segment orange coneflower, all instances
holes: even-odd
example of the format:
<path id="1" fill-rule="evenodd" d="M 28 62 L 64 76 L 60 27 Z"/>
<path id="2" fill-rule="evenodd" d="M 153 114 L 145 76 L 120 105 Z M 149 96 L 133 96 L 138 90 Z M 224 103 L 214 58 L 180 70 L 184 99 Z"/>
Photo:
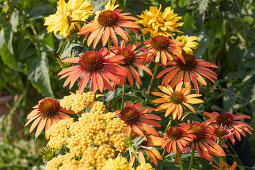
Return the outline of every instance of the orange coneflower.
<path id="1" fill-rule="evenodd" d="M 186 62 L 185 63 L 178 58 L 174 61 L 171 61 L 166 64 L 171 66 L 167 68 L 160 72 L 157 76 L 157 79 L 166 73 L 167 73 L 165 77 L 164 77 L 162 81 L 162 85 L 166 85 L 170 83 L 171 81 L 171 85 L 172 87 L 176 85 L 180 82 L 184 81 L 186 85 L 190 84 L 190 79 L 193 83 L 197 94 L 198 92 L 199 94 L 198 82 L 206 86 L 208 85 L 202 76 L 204 76 L 210 80 L 210 81 L 214 82 L 213 78 L 214 79 L 217 79 L 217 74 L 211 70 L 206 67 L 211 67 L 218 68 L 217 66 L 213 64 L 202 59 L 198 59 L 194 56 L 189 54 L 183 54 L 183 58 L 184 57 Z"/>
<path id="2" fill-rule="evenodd" d="M 236 164 L 235 160 L 230 168 L 227 163 L 222 160 L 222 166 L 223 170 L 235 170 L 236 169 L 237 163 Z M 220 170 L 219 164 L 217 161 L 217 167 L 216 165 L 212 165 L 214 169 L 212 170 Z"/>
<path id="3" fill-rule="evenodd" d="M 251 126 L 244 122 L 237 120 L 248 118 L 246 119 L 251 119 L 251 117 L 247 115 L 241 113 L 233 114 L 230 112 L 223 113 L 211 112 L 213 113 L 204 112 L 204 114 L 208 116 L 211 119 L 206 120 L 205 123 L 206 125 L 213 124 L 217 124 L 219 127 L 220 125 L 232 130 L 234 132 L 230 135 L 230 139 L 233 144 L 235 143 L 235 140 L 234 135 L 236 136 L 239 141 L 241 141 L 241 133 L 244 137 L 245 136 L 245 132 L 243 131 L 249 132 L 247 133 L 252 134 L 251 130 L 252 131 L 254 130 Z"/>
<path id="4" fill-rule="evenodd" d="M 120 27 L 123 27 L 128 28 L 138 34 L 135 28 L 140 29 L 141 27 L 137 24 L 130 20 L 139 20 L 136 18 L 131 16 L 127 16 L 131 13 L 121 13 L 121 9 L 115 9 L 119 6 L 118 5 L 114 5 L 116 0 L 111 1 L 111 0 L 105 5 L 106 6 L 104 10 L 97 13 L 95 19 L 89 23 L 83 26 L 80 31 L 79 34 L 90 34 L 90 35 L 87 40 L 87 44 L 89 47 L 93 41 L 93 48 L 95 48 L 97 44 L 101 37 L 102 37 L 102 45 L 105 46 L 110 36 L 113 41 L 114 45 L 116 46 L 118 45 L 118 41 L 115 32 L 119 35 L 125 40 L 128 41 L 128 33 Z"/>
<path id="5" fill-rule="evenodd" d="M 61 107 L 58 99 L 49 98 L 45 98 L 45 99 L 39 101 L 37 106 L 32 107 L 35 109 L 27 115 L 28 122 L 25 125 L 25 127 L 30 123 L 33 121 L 32 125 L 29 132 L 31 133 L 35 128 L 37 125 L 37 128 L 35 136 L 35 141 L 45 127 L 45 135 L 46 139 L 49 139 L 49 134 L 48 136 L 47 131 L 52 125 L 52 124 L 56 123 L 61 120 L 70 117 L 66 114 L 62 112 L 65 112 L 71 114 L 75 114 L 75 113 L 71 111 L 67 111 L 66 109 L 62 108 Z"/>
<path id="6" fill-rule="evenodd" d="M 148 48 L 149 54 L 149 55 L 152 59 L 155 55 L 155 62 L 157 62 L 161 61 L 161 63 L 165 65 L 167 64 L 167 60 L 171 61 L 174 59 L 172 55 L 168 53 L 170 52 L 169 51 L 173 54 L 177 56 L 181 61 L 185 63 L 184 57 L 181 55 L 180 51 L 182 50 L 180 46 L 181 44 L 181 43 L 173 39 L 169 39 L 167 36 L 160 35 L 153 37 L 150 41 L 150 39 L 144 41 L 144 43 L 147 50 Z"/>
<path id="7" fill-rule="evenodd" d="M 201 96 L 200 94 L 189 94 L 191 90 L 191 86 L 190 85 L 185 87 L 186 88 L 182 88 L 182 84 L 184 84 L 181 82 L 176 86 L 175 91 L 173 90 L 171 86 L 168 85 L 167 87 L 163 86 L 158 86 L 159 89 L 165 93 L 157 92 L 152 92 L 152 94 L 158 96 L 162 97 L 163 98 L 159 98 L 152 101 L 154 103 L 164 103 L 156 108 L 155 111 L 159 111 L 167 109 L 165 113 L 165 117 L 166 117 L 172 113 L 174 119 L 176 119 L 178 115 L 178 119 L 180 119 L 182 117 L 183 111 L 182 105 L 183 105 L 187 107 L 193 112 L 195 113 L 195 111 L 193 107 L 189 104 L 198 104 L 203 102 L 203 100 L 195 98 Z"/>
<path id="8" fill-rule="evenodd" d="M 117 110 L 116 113 L 121 119 L 125 121 L 128 126 L 126 130 L 127 137 L 128 136 L 129 136 L 132 130 L 140 136 L 145 136 L 146 134 L 146 132 L 153 135 L 158 136 L 159 136 L 159 134 L 155 129 L 150 126 L 161 127 L 161 125 L 156 121 L 154 120 L 161 120 L 161 118 L 160 117 L 153 114 L 143 114 L 154 110 L 154 108 L 148 107 L 140 108 L 142 107 L 142 103 L 138 102 L 136 104 L 132 105 L 133 104 L 129 101 L 128 101 L 126 102 L 125 103 L 125 107 L 121 110 Z"/>
<path id="9" fill-rule="evenodd" d="M 202 158 L 205 158 L 210 161 L 214 161 L 213 160 L 210 154 L 212 154 L 218 156 L 225 156 L 225 153 L 223 149 L 214 141 L 213 137 L 215 137 L 209 126 L 208 128 L 204 123 L 200 123 L 195 121 L 196 122 L 194 122 L 190 124 L 190 128 L 194 130 L 193 134 L 196 136 L 194 139 L 192 144 L 191 147 L 196 147 L 196 149 L 199 154 Z"/>
<path id="10" fill-rule="evenodd" d="M 120 65 L 128 69 L 127 75 L 122 81 L 122 83 L 125 83 L 127 77 L 128 81 L 132 87 L 133 85 L 133 81 L 132 74 L 134 77 L 141 86 L 142 84 L 142 82 L 138 72 L 134 69 L 134 66 L 136 66 L 141 69 L 142 69 L 148 73 L 152 76 L 152 74 L 151 70 L 144 65 L 143 62 L 146 58 L 147 54 L 147 52 L 145 52 L 143 48 L 135 50 L 141 43 L 137 43 L 133 44 L 129 43 L 127 47 L 125 47 L 125 40 L 123 40 L 120 46 L 115 46 L 117 47 L 111 46 L 110 48 L 115 54 L 117 58 L 117 56 L 121 56 L 125 57 L 123 60 L 124 62 L 125 63 Z"/>
<path id="11" fill-rule="evenodd" d="M 211 128 L 213 133 L 215 134 L 218 139 L 223 139 L 229 137 L 233 134 L 232 129 L 227 128 L 220 125 L 221 126 L 219 126 L 215 124 L 211 125 L 210 128 Z"/>
<path id="12" fill-rule="evenodd" d="M 127 69 L 117 64 L 123 63 L 122 59 L 125 57 L 119 56 L 110 55 L 110 53 L 107 49 L 103 47 L 98 51 L 88 51 L 84 53 L 79 54 L 80 57 L 68 58 L 65 59 L 61 62 L 67 62 L 76 63 L 79 65 L 72 66 L 64 69 L 57 75 L 62 75 L 60 79 L 68 77 L 64 83 L 63 87 L 67 86 L 70 82 L 70 90 L 79 77 L 83 75 L 79 84 L 79 91 L 82 92 L 86 86 L 91 76 L 91 92 L 95 92 L 98 88 L 102 93 L 104 86 L 110 90 L 115 90 L 109 80 L 112 80 L 114 83 L 119 84 L 119 79 L 120 79 L 127 74 Z"/>
<path id="13" fill-rule="evenodd" d="M 177 154 L 177 145 L 180 152 L 181 154 L 183 151 L 183 147 L 184 147 L 190 143 L 196 136 L 192 134 L 193 130 L 191 129 L 190 128 L 188 124 L 184 123 L 183 122 L 181 127 L 177 126 L 169 127 L 167 128 L 167 132 L 163 134 L 164 139 L 166 140 L 162 147 L 165 148 L 168 153 L 172 152 Z"/>
<path id="14" fill-rule="evenodd" d="M 139 152 L 139 160 L 141 164 L 146 163 L 145 160 L 144 154 L 143 153 L 143 149 L 149 157 L 156 166 L 157 164 L 157 159 L 162 160 L 163 160 L 162 156 L 161 155 L 157 149 L 153 146 L 162 146 L 164 141 L 161 137 L 157 137 L 152 135 L 147 135 L 145 140 L 141 143 L 141 147 L 142 149 L 139 149 L 138 154 Z"/>

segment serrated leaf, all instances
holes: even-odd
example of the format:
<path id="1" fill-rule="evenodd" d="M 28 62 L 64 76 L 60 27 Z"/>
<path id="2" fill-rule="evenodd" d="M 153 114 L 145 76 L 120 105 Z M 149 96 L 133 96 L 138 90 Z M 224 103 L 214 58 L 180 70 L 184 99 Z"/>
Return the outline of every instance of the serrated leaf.
<path id="1" fill-rule="evenodd" d="M 31 80 L 32 83 L 35 88 L 46 97 L 51 96 L 53 96 L 53 92 L 51 87 L 49 73 L 49 69 L 48 60 L 46 52 L 42 52 L 40 57 L 36 57 L 30 60 L 28 60 L 27 65 L 27 71 L 28 79 Z"/>
<path id="2" fill-rule="evenodd" d="M 15 58 L 11 53 L 6 43 L 4 43 L 1 49 L 1 58 L 4 63 L 5 64 L 10 68 L 15 70 L 18 71 L 22 71 L 22 70 L 18 64 Z"/>

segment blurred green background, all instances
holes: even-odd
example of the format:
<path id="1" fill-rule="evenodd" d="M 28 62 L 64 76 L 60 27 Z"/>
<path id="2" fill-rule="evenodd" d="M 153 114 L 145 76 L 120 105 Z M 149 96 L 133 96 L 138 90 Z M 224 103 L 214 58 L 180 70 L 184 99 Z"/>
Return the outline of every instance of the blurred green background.
<path id="1" fill-rule="evenodd" d="M 48 96 L 60 98 L 68 94 L 68 88 L 62 89 L 63 81 L 59 81 L 57 74 L 60 70 L 57 60 L 59 56 L 73 51 L 74 47 L 70 46 L 71 40 L 64 40 L 60 37 L 55 38 L 53 34 L 47 34 L 43 18 L 51 14 L 55 13 L 57 0 L 0 0 L 1 19 L 0 28 L 0 146 L 0 169 L 38 169 L 43 168 L 43 161 L 40 157 L 39 153 L 47 142 L 42 134 L 35 143 L 34 138 L 34 134 L 29 135 L 28 128 L 23 128 L 26 121 L 26 115 L 31 111 L 33 106 L 41 99 Z M 181 29 L 185 34 L 198 36 L 199 48 L 194 51 L 194 55 L 216 64 L 220 67 L 217 71 L 218 77 L 216 84 L 201 88 L 201 93 L 203 94 L 205 102 L 198 107 L 198 116 L 204 111 L 212 111 L 223 112 L 231 109 L 235 112 L 242 112 L 252 116 L 255 108 L 255 0 L 157 0 L 117 0 L 123 10 L 131 12 L 133 15 L 137 15 L 152 5 L 159 6 L 160 2 L 165 7 L 170 6 L 176 10 L 174 11 L 183 17 L 184 25 Z M 255 157 L 255 145 L 250 145 L 249 150 L 251 154 L 249 165 L 253 166 Z M 109 0 L 94 0 L 95 9 L 100 10 Z M 233 159 L 239 161 L 239 167 L 244 169 L 246 163 L 240 164 L 240 158 L 236 157 L 236 153 L 232 153 Z M 255 144 L 255 136 L 249 136 L 248 140 L 251 144 Z M 249 122 L 255 128 L 255 117 Z"/>

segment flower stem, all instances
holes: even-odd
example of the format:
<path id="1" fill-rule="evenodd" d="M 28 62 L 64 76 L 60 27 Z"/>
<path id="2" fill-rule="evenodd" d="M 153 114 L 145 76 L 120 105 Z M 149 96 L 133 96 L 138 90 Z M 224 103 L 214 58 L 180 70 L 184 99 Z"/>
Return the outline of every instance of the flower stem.
<path id="1" fill-rule="evenodd" d="M 224 170 L 223 169 L 222 163 L 223 161 L 222 157 L 219 157 L 219 164 L 220 170 Z"/>
<path id="2" fill-rule="evenodd" d="M 157 74 L 159 66 L 159 62 L 156 62 L 155 68 L 154 71 L 153 76 L 151 80 L 148 88 L 146 94 L 147 94 L 147 98 L 145 100 L 145 106 L 146 106 L 148 101 L 148 97 L 150 93 L 152 87 Z"/>
<path id="3" fill-rule="evenodd" d="M 125 84 L 124 82 L 122 89 L 122 97 L 121 108 L 125 107 L 124 106 L 124 102 L 125 94 Z"/>
<path id="4" fill-rule="evenodd" d="M 180 168 L 180 170 L 183 170 L 183 167 L 180 153 L 178 145 L 176 143 L 177 156 Z"/>
<path id="5" fill-rule="evenodd" d="M 191 158 L 188 170 L 192 170 L 191 169 L 193 165 L 194 160 L 195 148 L 195 143 L 194 146 L 192 149 Z"/>

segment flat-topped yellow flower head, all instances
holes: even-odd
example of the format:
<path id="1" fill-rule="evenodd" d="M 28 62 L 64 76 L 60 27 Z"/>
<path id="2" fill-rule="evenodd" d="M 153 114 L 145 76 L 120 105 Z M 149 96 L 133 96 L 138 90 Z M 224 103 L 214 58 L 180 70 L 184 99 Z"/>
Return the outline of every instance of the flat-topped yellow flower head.
<path id="1" fill-rule="evenodd" d="M 145 34 L 149 32 L 151 33 L 151 37 L 154 37 L 158 35 L 173 36 L 174 36 L 176 32 L 181 33 L 181 32 L 177 27 L 181 26 L 185 23 L 181 22 L 177 22 L 183 18 L 174 12 L 174 10 L 169 7 L 165 8 L 164 12 L 161 12 L 161 3 L 158 9 L 158 7 L 151 6 L 149 10 L 147 10 L 143 11 L 141 15 L 138 15 L 141 19 L 136 22 L 141 24 L 146 28 L 144 28 L 141 30 L 143 34 Z"/>

